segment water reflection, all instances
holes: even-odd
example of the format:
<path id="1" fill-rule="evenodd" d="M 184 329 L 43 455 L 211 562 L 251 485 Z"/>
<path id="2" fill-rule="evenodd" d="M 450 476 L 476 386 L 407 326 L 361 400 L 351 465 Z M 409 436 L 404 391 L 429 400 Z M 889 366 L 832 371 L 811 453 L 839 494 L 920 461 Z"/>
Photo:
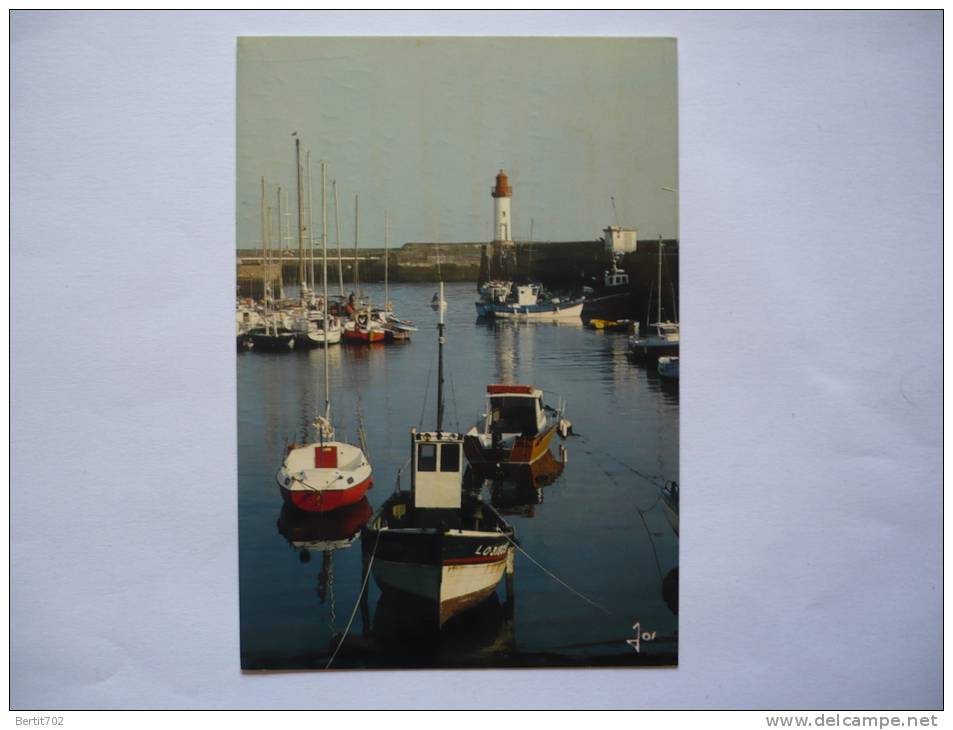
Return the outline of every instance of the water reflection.
<path id="1" fill-rule="evenodd" d="M 486 479 L 473 478 L 479 487 L 486 486 L 489 490 L 492 505 L 503 515 L 516 515 L 530 518 L 535 515 L 536 506 L 543 503 L 543 488 L 554 483 L 563 472 L 566 460 L 560 461 L 548 450 L 533 464 L 514 467 L 504 474 L 498 474 Z"/>

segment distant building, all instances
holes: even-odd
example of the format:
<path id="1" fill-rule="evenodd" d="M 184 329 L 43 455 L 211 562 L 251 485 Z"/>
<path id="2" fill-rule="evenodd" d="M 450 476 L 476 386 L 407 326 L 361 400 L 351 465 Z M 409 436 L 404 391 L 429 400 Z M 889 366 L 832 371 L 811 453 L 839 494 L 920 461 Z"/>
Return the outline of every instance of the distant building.
<path id="1" fill-rule="evenodd" d="M 637 251 L 637 229 L 624 228 L 617 226 L 610 226 L 604 229 L 604 240 L 607 252 L 611 256 L 618 254 L 633 253 Z"/>

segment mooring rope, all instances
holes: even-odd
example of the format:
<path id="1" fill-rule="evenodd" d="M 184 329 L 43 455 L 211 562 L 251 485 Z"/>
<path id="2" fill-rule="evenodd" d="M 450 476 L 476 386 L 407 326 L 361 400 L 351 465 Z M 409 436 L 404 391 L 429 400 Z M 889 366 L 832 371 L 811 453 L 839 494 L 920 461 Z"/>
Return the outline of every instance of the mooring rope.
<path id="1" fill-rule="evenodd" d="M 540 563 L 521 546 L 504 533 L 501 534 L 518 550 L 546 574 L 558 583 L 586 602 L 602 611 L 608 615 L 614 615 L 610 610 L 580 592 L 561 579 Z M 505 522 L 493 506 L 487 503 L 487 507 L 502 521 Z"/>
<path id="2" fill-rule="evenodd" d="M 381 534 L 386 528 L 378 525 L 377 536 L 371 556 L 367 566 L 367 571 L 364 577 L 361 588 L 346 627 L 337 646 L 326 664 L 325 669 L 329 669 L 342 645 L 347 636 L 367 586 L 379 541 Z"/>

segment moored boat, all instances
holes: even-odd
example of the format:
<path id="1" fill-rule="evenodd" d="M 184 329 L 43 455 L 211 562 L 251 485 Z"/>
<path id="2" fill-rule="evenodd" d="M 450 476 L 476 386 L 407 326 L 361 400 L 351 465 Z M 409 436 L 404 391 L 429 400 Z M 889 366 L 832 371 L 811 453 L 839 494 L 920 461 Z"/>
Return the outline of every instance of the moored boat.
<path id="1" fill-rule="evenodd" d="M 679 356 L 662 356 L 658 358 L 657 369 L 659 376 L 665 379 L 672 380 L 677 380 L 679 377 Z"/>
<path id="2" fill-rule="evenodd" d="M 336 441 L 331 418 L 330 384 L 328 354 L 329 341 L 324 342 L 324 373 L 325 403 L 324 414 L 315 419 L 316 442 L 291 446 L 276 477 L 284 501 L 301 510 L 312 512 L 325 512 L 341 508 L 360 501 L 373 485 L 373 470 L 362 449 L 346 442 Z M 327 296 L 327 222 L 325 213 L 322 239 L 325 252 L 323 270 L 325 300 Z M 322 193 L 326 202 L 326 164 L 322 162 Z M 325 330 L 329 327 L 329 318 L 325 310 L 324 319 Z"/>
<path id="3" fill-rule="evenodd" d="M 544 296 L 542 285 L 538 284 L 513 285 L 511 292 L 504 302 L 492 301 L 477 302 L 477 311 L 480 316 L 507 319 L 553 321 L 558 320 L 580 320 L 584 303 L 584 299 L 574 299 L 564 300 L 558 297 Z"/>
<path id="4" fill-rule="evenodd" d="M 564 438 L 571 430 L 571 423 L 563 417 L 562 411 L 543 404 L 543 392 L 531 385 L 519 384 L 491 384 L 486 387 L 487 399 L 486 411 L 481 420 L 467 431 L 464 444 L 468 462 L 478 471 L 505 470 L 526 467 L 541 458 L 547 451 L 554 435 L 559 432 Z"/>
<path id="5" fill-rule="evenodd" d="M 439 327 L 437 422 L 435 431 L 410 431 L 411 488 L 409 492 L 398 490 L 387 500 L 362 530 L 362 548 L 365 561 L 381 590 L 406 594 L 422 600 L 425 608 L 422 620 L 440 628 L 453 616 L 480 604 L 494 593 L 504 574 L 513 570 L 514 529 L 476 494 L 465 493 L 463 482 L 465 464 L 462 434 L 443 431 L 443 312 L 441 308 Z"/>

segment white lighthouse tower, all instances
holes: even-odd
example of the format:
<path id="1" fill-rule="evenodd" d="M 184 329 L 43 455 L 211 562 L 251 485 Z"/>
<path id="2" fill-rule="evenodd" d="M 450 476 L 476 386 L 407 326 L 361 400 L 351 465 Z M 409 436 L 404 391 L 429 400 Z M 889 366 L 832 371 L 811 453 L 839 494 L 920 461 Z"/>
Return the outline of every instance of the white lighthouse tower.
<path id="1" fill-rule="evenodd" d="M 496 184 L 491 193 L 494 200 L 494 242 L 504 242 L 508 243 L 513 241 L 513 226 L 511 212 L 511 205 L 512 189 L 508 182 L 508 178 L 502 168 L 496 176 Z"/>

